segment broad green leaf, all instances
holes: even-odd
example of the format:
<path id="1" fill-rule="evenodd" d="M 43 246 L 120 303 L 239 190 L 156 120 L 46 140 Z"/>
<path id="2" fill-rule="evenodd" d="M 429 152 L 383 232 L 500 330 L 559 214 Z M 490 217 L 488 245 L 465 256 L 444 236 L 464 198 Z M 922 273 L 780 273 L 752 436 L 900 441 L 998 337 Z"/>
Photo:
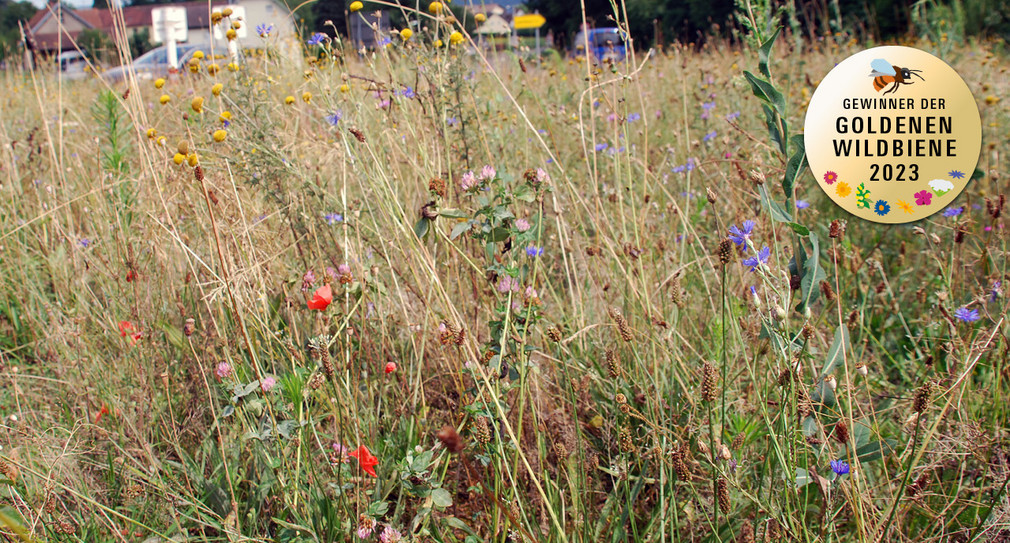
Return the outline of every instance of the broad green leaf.
<path id="1" fill-rule="evenodd" d="M 861 463 L 866 463 L 881 459 L 885 454 L 890 454 L 894 451 L 897 444 L 895 440 L 886 439 L 881 441 L 876 441 L 857 448 L 856 453 Z"/>
<path id="2" fill-rule="evenodd" d="M 778 117 L 769 105 L 763 103 L 762 108 L 764 113 L 766 125 L 771 141 L 775 144 L 784 155 L 786 152 L 786 139 L 780 129 Z M 784 119 L 781 119 L 782 127 L 787 129 L 787 125 Z"/>
<path id="3" fill-rule="evenodd" d="M 796 150 L 788 160 L 784 177 L 782 183 L 782 187 L 787 198 L 792 198 L 794 188 L 798 179 L 806 170 L 807 161 L 804 147 L 803 136 L 798 135 L 791 138 L 791 143 Z"/>
<path id="4" fill-rule="evenodd" d="M 836 329 L 833 341 L 819 376 L 821 380 L 830 373 L 834 371 L 835 366 L 843 361 L 843 351 L 850 354 L 852 350 L 849 341 L 849 333 L 846 326 L 842 325 Z"/>
<path id="5" fill-rule="evenodd" d="M 457 223 L 452 229 L 450 235 L 450 239 L 454 240 L 462 234 L 470 229 L 473 224 L 469 221 Z"/>
<path id="6" fill-rule="evenodd" d="M 436 488 L 431 492 L 431 497 L 435 506 L 441 508 L 446 508 L 452 505 L 452 498 L 449 492 L 442 488 Z"/>
<path id="7" fill-rule="evenodd" d="M 451 208 L 444 208 L 439 210 L 439 216 L 445 218 L 461 219 L 465 219 L 470 216 L 464 211 L 459 209 Z"/>
<path id="8" fill-rule="evenodd" d="M 796 233 L 801 236 L 806 236 L 810 234 L 810 230 L 806 227 L 800 224 L 793 222 L 787 222 L 786 224 Z"/>
<path id="9" fill-rule="evenodd" d="M 774 221 L 779 222 L 791 223 L 792 219 L 781 205 L 771 199 L 766 187 L 763 185 L 759 185 L 759 190 L 761 197 L 763 207 L 767 210 Z"/>
<path id="10" fill-rule="evenodd" d="M 785 105 L 785 100 L 783 95 L 769 82 L 756 76 L 748 71 L 744 71 L 744 74 L 751 86 L 753 94 L 761 100 L 773 106 L 780 116 L 783 116 Z"/>
<path id="11" fill-rule="evenodd" d="M 772 48 L 781 30 L 781 27 L 776 27 L 774 34 L 759 47 L 759 71 L 766 77 L 770 79 L 771 77 L 769 66 Z"/>
<path id="12" fill-rule="evenodd" d="M 811 232 L 808 237 L 811 243 L 811 255 L 803 260 L 802 269 L 803 273 L 801 281 L 801 301 L 796 310 L 802 312 L 808 306 L 816 301 L 820 294 L 819 286 L 821 281 L 827 277 L 825 272 L 820 265 L 819 256 L 819 240 L 816 234 Z"/>
<path id="13" fill-rule="evenodd" d="M 414 231 L 418 238 L 422 238 L 423 239 L 429 230 L 431 220 L 422 216 L 414 226 Z"/>

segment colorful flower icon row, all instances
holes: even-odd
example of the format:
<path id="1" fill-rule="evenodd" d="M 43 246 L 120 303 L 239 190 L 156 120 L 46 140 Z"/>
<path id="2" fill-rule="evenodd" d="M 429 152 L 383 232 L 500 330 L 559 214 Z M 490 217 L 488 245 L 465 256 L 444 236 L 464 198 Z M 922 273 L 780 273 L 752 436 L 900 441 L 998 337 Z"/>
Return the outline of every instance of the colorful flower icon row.
<path id="1" fill-rule="evenodd" d="M 954 188 L 953 182 L 942 179 L 935 179 L 929 182 L 930 190 L 922 190 L 913 194 L 916 206 L 931 206 L 933 195 L 942 196 Z M 879 199 L 873 202 L 870 197 L 870 190 L 866 188 L 865 183 L 860 183 L 856 190 L 857 208 L 872 209 L 878 216 L 886 216 L 891 210 L 891 205 L 885 200 Z M 852 187 L 847 183 L 839 180 L 838 174 L 833 171 L 828 171 L 823 175 L 823 179 L 826 184 L 834 186 L 835 194 L 840 198 L 847 198 L 852 192 Z M 914 209 L 910 203 L 903 200 L 896 200 L 895 205 L 907 214 L 913 213 Z M 954 179 L 960 179 L 964 175 L 959 171 L 955 170 L 948 173 Z"/>

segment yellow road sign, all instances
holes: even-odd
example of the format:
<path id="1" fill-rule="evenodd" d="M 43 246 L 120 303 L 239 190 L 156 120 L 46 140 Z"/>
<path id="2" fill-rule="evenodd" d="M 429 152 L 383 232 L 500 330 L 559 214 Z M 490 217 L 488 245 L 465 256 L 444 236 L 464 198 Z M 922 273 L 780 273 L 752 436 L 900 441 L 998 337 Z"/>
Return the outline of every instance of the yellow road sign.
<path id="1" fill-rule="evenodd" d="M 516 16 L 513 20 L 513 27 L 517 30 L 538 28 L 546 23 L 546 19 L 541 14 L 529 14 L 527 15 Z"/>

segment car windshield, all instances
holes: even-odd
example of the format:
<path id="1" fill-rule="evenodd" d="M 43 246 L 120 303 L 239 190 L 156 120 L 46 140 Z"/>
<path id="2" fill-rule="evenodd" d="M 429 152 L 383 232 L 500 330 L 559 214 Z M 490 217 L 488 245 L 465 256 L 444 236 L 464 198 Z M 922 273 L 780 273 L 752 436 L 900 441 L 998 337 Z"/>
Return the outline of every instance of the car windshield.
<path id="1" fill-rule="evenodd" d="M 168 61 L 167 48 L 160 47 L 143 55 L 134 61 L 134 66 L 150 66 L 162 64 L 167 64 Z"/>
<path id="2" fill-rule="evenodd" d="M 606 46 L 608 41 L 615 45 L 620 45 L 624 43 L 617 31 L 602 31 L 595 33 L 593 37 L 594 45 L 599 46 Z"/>

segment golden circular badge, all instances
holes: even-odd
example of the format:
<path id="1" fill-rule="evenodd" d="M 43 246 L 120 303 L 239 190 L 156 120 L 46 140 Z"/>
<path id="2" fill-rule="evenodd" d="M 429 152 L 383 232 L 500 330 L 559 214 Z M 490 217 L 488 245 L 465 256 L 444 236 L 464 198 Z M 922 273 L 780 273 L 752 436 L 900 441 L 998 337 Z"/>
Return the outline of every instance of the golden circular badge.
<path id="1" fill-rule="evenodd" d="M 809 165 L 819 185 L 836 204 L 857 217 L 879 223 L 898 224 L 921 220 L 949 206 L 970 180 L 981 151 L 981 120 L 976 103 L 967 85 L 948 64 L 928 52 L 904 46 L 884 46 L 863 51 L 849 57 L 834 67 L 818 86 L 811 99 L 805 120 L 804 141 Z"/>

